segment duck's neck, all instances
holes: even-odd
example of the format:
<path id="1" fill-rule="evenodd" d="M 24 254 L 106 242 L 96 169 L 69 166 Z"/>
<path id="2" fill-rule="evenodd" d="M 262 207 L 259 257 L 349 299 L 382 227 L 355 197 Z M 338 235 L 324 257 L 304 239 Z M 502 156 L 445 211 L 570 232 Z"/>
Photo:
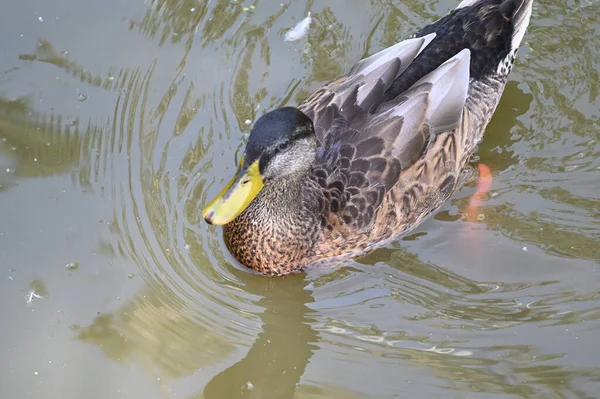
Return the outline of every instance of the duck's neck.
<path id="1" fill-rule="evenodd" d="M 262 273 L 277 274 L 279 269 L 291 265 L 298 265 L 311 260 L 313 251 L 312 244 L 317 241 L 321 230 L 323 215 L 320 204 L 324 203 L 320 197 L 321 193 L 306 173 L 266 183 L 262 190 L 243 213 L 230 223 L 224 226 L 225 240 L 230 251 L 244 265 Z"/>
<path id="2" fill-rule="evenodd" d="M 303 206 L 302 195 L 308 178 L 306 174 L 299 174 L 290 175 L 285 178 L 267 182 L 259 194 L 247 209 L 248 212 L 264 221 L 271 219 L 270 223 L 286 220 L 296 215 L 301 211 Z"/>

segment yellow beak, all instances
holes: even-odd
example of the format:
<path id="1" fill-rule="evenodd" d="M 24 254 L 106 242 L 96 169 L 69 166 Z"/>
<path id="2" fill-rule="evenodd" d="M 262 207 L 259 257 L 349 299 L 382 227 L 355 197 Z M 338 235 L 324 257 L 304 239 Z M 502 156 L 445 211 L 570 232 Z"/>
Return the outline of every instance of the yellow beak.
<path id="1" fill-rule="evenodd" d="M 258 159 L 245 170 L 241 167 L 244 163 L 244 157 L 240 162 L 240 166 L 232 179 L 218 195 L 209 204 L 203 211 L 203 217 L 208 224 L 223 225 L 230 222 L 243 212 L 261 190 L 264 184 L 260 172 Z"/>

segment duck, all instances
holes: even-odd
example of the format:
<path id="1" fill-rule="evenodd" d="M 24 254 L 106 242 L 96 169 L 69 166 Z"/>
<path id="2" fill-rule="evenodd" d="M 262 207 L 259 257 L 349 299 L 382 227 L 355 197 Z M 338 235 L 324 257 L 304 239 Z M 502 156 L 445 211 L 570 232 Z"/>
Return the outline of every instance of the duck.
<path id="1" fill-rule="evenodd" d="M 459 185 L 459 177 L 473 155 L 498 104 L 530 20 L 534 0 L 463 0 L 457 7 L 409 37 L 358 62 L 344 75 L 322 86 L 296 107 L 286 106 L 266 112 L 253 125 L 236 172 L 231 180 L 201 212 L 207 224 L 223 226 L 223 237 L 228 250 L 245 267 L 265 276 L 283 276 L 333 261 L 363 256 L 408 232 L 443 205 Z"/>

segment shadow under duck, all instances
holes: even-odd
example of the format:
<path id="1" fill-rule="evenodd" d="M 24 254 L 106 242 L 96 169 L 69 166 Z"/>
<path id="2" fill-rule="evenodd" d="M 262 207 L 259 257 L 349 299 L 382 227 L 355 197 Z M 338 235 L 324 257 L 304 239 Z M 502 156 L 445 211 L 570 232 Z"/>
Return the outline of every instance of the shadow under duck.
<path id="1" fill-rule="evenodd" d="M 244 265 L 265 275 L 285 275 L 329 259 L 363 255 L 414 227 L 446 201 L 456 188 L 460 174 L 472 155 L 499 101 L 530 19 L 533 0 L 465 0 L 444 17 L 420 30 L 410 38 L 360 61 L 345 75 L 320 88 L 298 106 L 276 109 L 261 116 L 253 127 L 237 173 L 229 184 L 203 211 L 203 218 L 210 224 L 224 225 L 224 238 L 229 251 Z"/>

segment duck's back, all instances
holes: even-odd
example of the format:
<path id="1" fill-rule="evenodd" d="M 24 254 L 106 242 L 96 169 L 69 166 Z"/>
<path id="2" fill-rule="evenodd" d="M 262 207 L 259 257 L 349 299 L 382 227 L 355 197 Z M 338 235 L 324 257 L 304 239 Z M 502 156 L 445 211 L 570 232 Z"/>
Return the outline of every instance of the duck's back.
<path id="1" fill-rule="evenodd" d="M 315 175 L 318 183 L 331 206 L 322 237 L 316 249 L 317 256 L 338 255 L 368 250 L 383 240 L 407 231 L 440 206 L 454 191 L 461 171 L 472 154 L 499 101 L 518 48 L 529 22 L 533 0 L 465 0 L 449 14 L 418 32 L 411 38 L 359 62 L 348 75 L 319 90 L 299 107 L 313 119 L 320 145 Z"/>

